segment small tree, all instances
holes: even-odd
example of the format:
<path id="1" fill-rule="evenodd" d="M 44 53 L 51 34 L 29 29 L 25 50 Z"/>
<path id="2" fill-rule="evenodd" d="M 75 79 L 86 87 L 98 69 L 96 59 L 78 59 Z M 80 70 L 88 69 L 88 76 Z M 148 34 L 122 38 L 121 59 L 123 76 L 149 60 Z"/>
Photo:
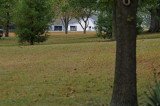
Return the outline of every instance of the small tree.
<path id="1" fill-rule="evenodd" d="M 73 11 L 72 5 L 70 4 L 69 0 L 55 0 L 54 3 L 54 4 L 56 7 L 56 14 L 59 15 L 55 18 L 59 19 L 59 17 L 62 23 L 65 28 L 65 34 L 68 34 L 68 30 L 69 22 L 72 20 L 74 12 Z"/>
<path id="2" fill-rule="evenodd" d="M 70 1 L 73 6 L 74 10 L 74 14 L 75 18 L 78 22 L 82 28 L 83 30 L 83 34 L 86 34 L 86 31 L 89 25 L 89 19 L 92 15 L 96 14 L 97 4 L 97 0 L 70 0 Z"/>
<path id="3" fill-rule="evenodd" d="M 19 38 L 19 42 L 23 43 L 24 42 L 28 42 L 31 44 L 29 45 L 34 45 L 35 42 L 42 42 L 46 40 L 47 38 L 46 34 L 44 37 L 44 33 L 50 28 L 49 23 L 51 23 L 53 21 L 52 6 L 50 0 L 21 0 L 23 1 L 19 2 L 16 16 L 15 17 L 15 21 L 17 25 L 16 32 Z"/>

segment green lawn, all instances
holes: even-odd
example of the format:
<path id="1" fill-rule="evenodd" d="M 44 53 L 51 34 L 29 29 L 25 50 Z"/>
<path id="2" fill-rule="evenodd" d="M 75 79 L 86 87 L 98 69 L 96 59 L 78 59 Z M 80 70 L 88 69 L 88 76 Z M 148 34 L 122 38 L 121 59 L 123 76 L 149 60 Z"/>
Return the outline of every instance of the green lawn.
<path id="1" fill-rule="evenodd" d="M 101 106 L 103 105 L 108 106 L 110 101 L 113 87 L 114 72 L 115 62 L 115 56 L 116 50 L 114 41 L 105 40 L 95 37 L 95 35 L 61 35 L 59 36 L 50 36 L 49 40 L 45 43 L 33 46 L 18 46 L 17 38 L 4 38 L 0 40 L 0 106 Z M 160 34 L 144 34 L 138 36 L 137 45 L 137 65 L 138 87 L 138 94 L 139 102 L 140 106 L 144 105 L 141 103 L 145 103 L 145 97 L 144 93 L 148 84 L 153 82 L 153 69 L 160 70 Z"/>
<path id="2" fill-rule="evenodd" d="M 99 42 L 106 42 L 110 41 L 109 42 L 111 41 L 107 39 L 106 40 L 99 38 L 98 39 L 96 35 L 92 35 L 88 34 L 89 35 L 50 35 L 48 40 L 45 42 L 38 44 L 35 45 L 45 45 L 60 44 L 65 44 L 80 43 L 84 43 Z M 18 40 L 18 38 L 16 37 L 10 37 L 8 38 L 4 38 L 0 39 L 0 47 L 3 46 L 17 46 L 21 45 L 17 42 Z M 137 39 L 139 40 L 140 39 L 151 39 L 160 38 L 160 33 L 151 34 L 147 33 L 143 33 L 145 34 L 138 35 Z M 28 45 L 28 43 L 24 43 L 26 44 L 22 44 L 24 45 Z"/>

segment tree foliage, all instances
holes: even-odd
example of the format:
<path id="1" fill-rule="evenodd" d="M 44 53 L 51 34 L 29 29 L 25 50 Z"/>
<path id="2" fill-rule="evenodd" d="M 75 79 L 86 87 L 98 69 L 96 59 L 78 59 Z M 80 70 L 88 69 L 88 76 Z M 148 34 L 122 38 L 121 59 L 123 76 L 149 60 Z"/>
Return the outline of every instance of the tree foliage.
<path id="1" fill-rule="evenodd" d="M 150 19 L 150 25 L 149 32 L 159 32 L 160 30 L 160 1 L 158 0 L 139 0 L 139 6 L 138 11 L 144 12 L 149 15 L 151 16 L 149 17 L 145 17 L 148 18 Z"/>
<path id="2" fill-rule="evenodd" d="M 15 8 L 14 9 L 15 5 L 15 4 L 17 0 L 1 0 L 0 3 L 0 26 L 2 26 L 6 34 L 6 37 L 8 37 L 9 30 L 9 26 L 12 22 L 13 24 L 13 15 Z"/>
<path id="3" fill-rule="evenodd" d="M 52 3 L 51 5 L 50 0 L 21 0 L 23 1 L 19 2 L 16 15 L 15 17 L 15 21 L 17 26 L 16 30 L 16 34 L 17 34 L 21 43 L 25 42 L 29 42 L 32 46 L 34 43 L 35 42 L 42 42 L 46 40 L 47 38 L 48 37 L 43 35 L 49 28 L 50 27 L 49 24 L 50 23 L 53 21 L 53 17 L 54 15 L 52 11 Z"/>
<path id="4" fill-rule="evenodd" d="M 97 32 L 97 36 L 105 39 L 106 38 L 110 38 L 108 39 L 112 38 L 112 22 L 113 18 L 112 13 L 112 7 L 111 6 L 109 7 L 104 6 L 107 8 L 105 8 L 100 10 L 99 14 L 98 15 L 98 19 L 96 23 L 96 27 L 98 34 Z"/>

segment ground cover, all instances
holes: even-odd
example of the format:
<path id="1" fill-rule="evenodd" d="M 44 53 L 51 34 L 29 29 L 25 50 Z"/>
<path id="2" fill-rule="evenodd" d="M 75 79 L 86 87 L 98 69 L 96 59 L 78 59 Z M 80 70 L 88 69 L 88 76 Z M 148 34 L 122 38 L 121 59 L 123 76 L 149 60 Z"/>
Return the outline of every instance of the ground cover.
<path id="1" fill-rule="evenodd" d="M 108 106 L 111 99 L 113 84 L 115 61 L 115 57 L 116 49 L 114 40 L 112 42 L 95 37 L 95 35 L 58 35 L 60 36 L 54 35 L 50 36 L 49 40 L 43 44 L 32 46 L 19 46 L 16 42 L 18 38 L 7 38 L 0 40 L 0 86 L 0 105 L 5 106 L 101 106 L 103 105 Z M 160 43 L 159 34 L 139 35 L 137 42 L 137 67 L 138 85 L 138 97 L 140 106 L 143 106 L 145 102 L 145 96 L 146 88 L 149 83 L 153 83 L 154 78 L 153 72 L 155 69 L 160 72 Z"/>

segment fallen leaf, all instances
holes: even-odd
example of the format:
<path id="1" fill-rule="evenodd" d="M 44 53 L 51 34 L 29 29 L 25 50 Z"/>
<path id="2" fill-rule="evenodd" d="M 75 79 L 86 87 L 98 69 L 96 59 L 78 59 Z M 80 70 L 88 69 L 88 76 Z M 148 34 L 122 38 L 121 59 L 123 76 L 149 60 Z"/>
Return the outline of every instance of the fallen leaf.
<path id="1" fill-rule="evenodd" d="M 90 73 L 89 75 L 91 76 L 93 74 Z"/>
<path id="2" fill-rule="evenodd" d="M 38 101 L 38 99 L 34 99 L 31 101 L 36 102 Z"/>
<path id="3" fill-rule="evenodd" d="M 66 93 L 66 97 L 69 97 L 69 95 L 70 94 Z"/>
<path id="4" fill-rule="evenodd" d="M 72 90 L 71 93 L 74 93 L 75 91 L 76 90 Z"/>
<path id="5" fill-rule="evenodd" d="M 70 92 L 72 89 L 72 88 L 68 86 L 67 88 Z"/>

